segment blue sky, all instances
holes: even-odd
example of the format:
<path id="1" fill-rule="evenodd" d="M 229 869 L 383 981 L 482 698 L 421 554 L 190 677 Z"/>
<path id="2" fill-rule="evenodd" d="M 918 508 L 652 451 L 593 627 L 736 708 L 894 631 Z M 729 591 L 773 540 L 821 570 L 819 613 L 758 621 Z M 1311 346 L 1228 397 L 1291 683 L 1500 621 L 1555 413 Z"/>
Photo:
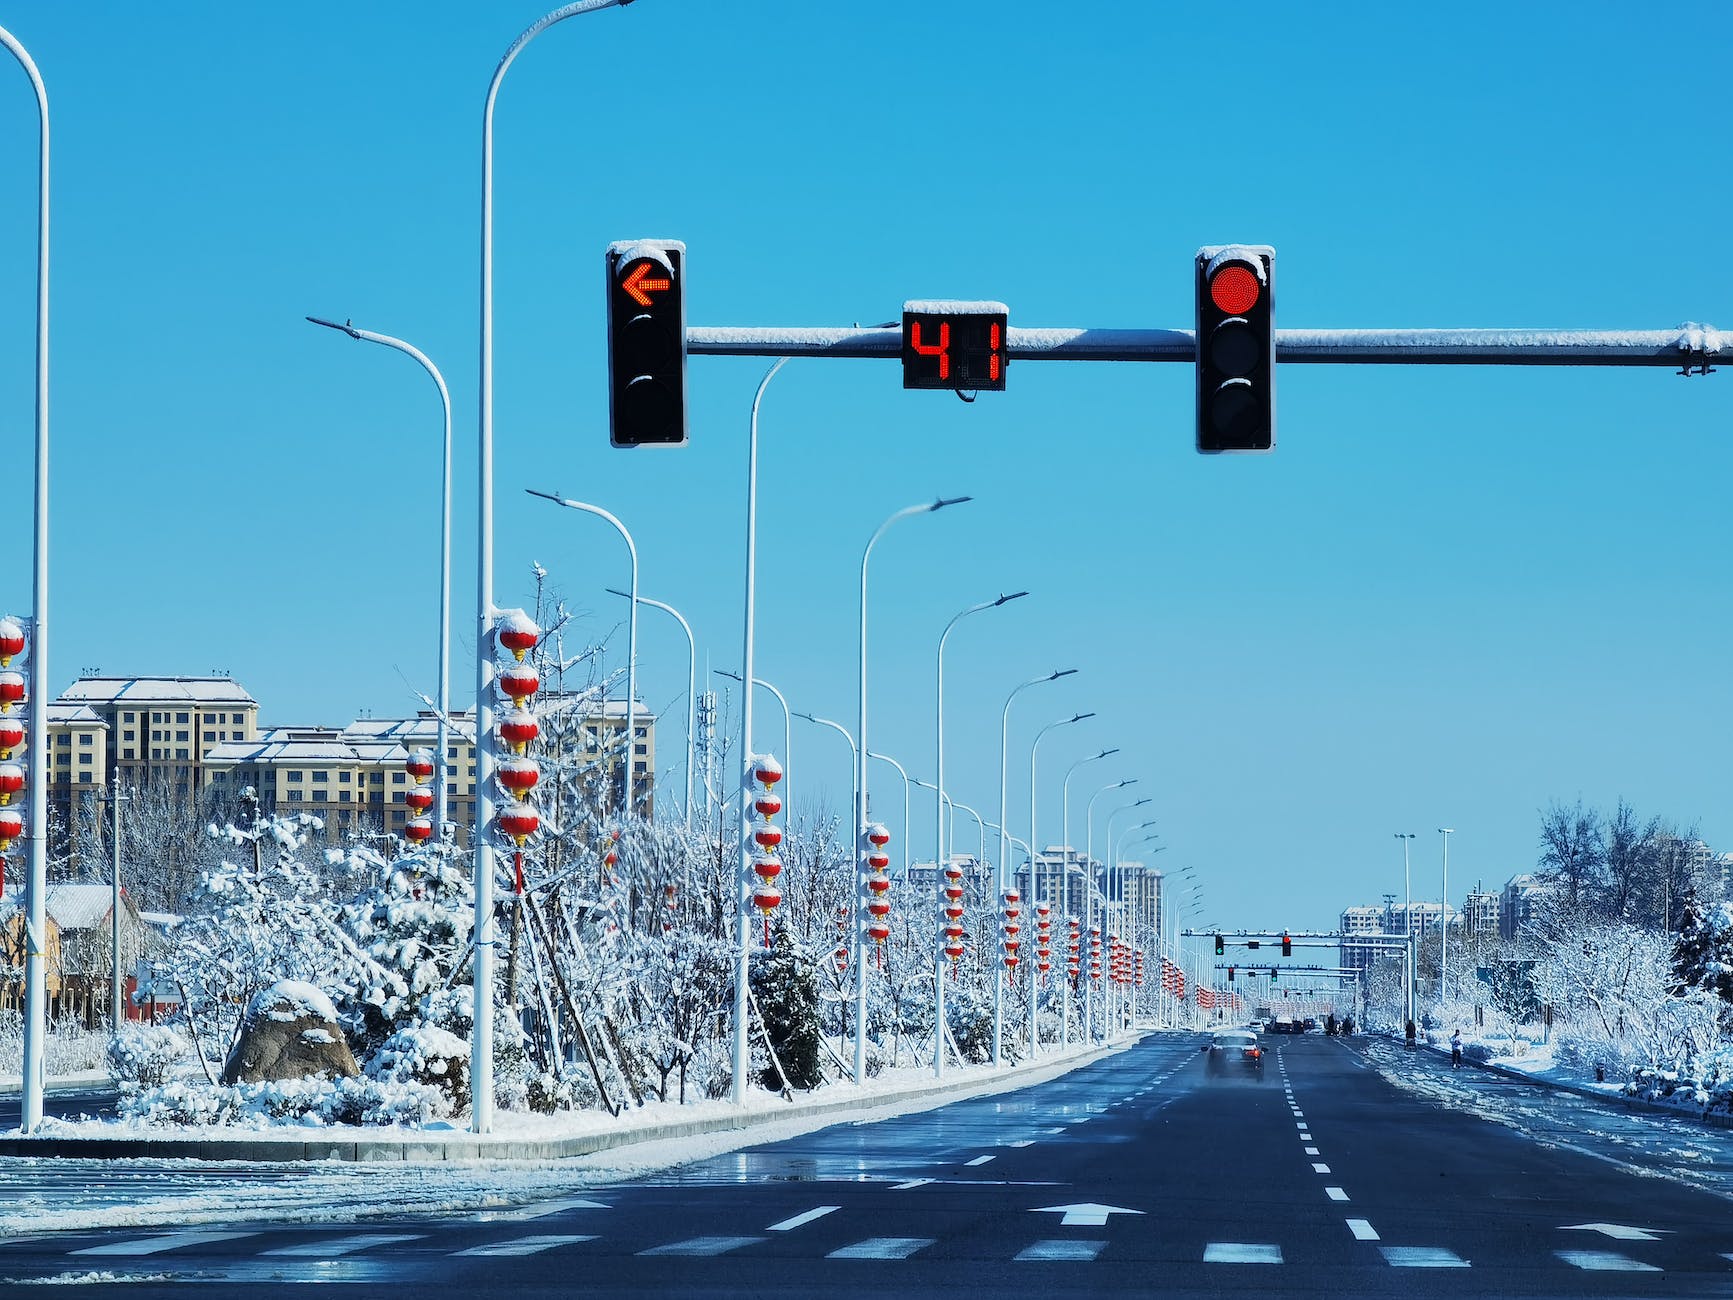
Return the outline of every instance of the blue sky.
<path id="1" fill-rule="evenodd" d="M 521 495 L 536 486 L 610 507 L 635 531 L 645 592 L 683 609 L 711 666 L 739 666 L 747 405 L 766 362 L 694 358 L 689 448 L 621 453 L 607 447 L 601 257 L 612 239 L 685 239 L 693 325 L 837 325 L 892 320 L 907 297 L 1001 298 L 1014 325 L 1189 327 L 1192 252 L 1206 242 L 1275 245 L 1280 326 L 1670 327 L 1690 318 L 1733 326 L 1733 282 L 1716 225 L 1729 206 L 1728 170 L 1702 124 L 1733 53 L 1724 27 L 1603 7 L 1300 8 L 1224 23 L 1151 5 L 639 3 L 546 33 L 507 76 L 497 117 L 497 582 L 501 603 L 527 601 L 536 560 L 599 638 L 619 624 L 625 557 L 610 529 Z M 947 653 L 947 779 L 962 801 L 996 811 L 1000 707 L 1013 684 L 1056 665 L 1082 671 L 1019 698 L 1011 719 L 1011 819 L 1026 829 L 1029 743 L 1037 726 L 1080 709 L 1100 715 L 1043 743 L 1040 839 L 1059 839 L 1059 778 L 1077 758 L 1120 746 L 1073 780 L 1073 841 L 1087 794 L 1124 776 L 1156 800 L 1166 867 L 1195 866 L 1213 925 L 1315 927 L 1402 884 L 1395 830 L 1417 830 L 1417 881 L 1436 880 L 1438 826 L 1452 825 L 1452 895 L 1533 865 L 1539 808 L 1555 796 L 1672 815 L 1729 849 L 1729 376 L 1684 380 L 1662 371 L 1284 366 L 1274 456 L 1204 459 L 1192 450 L 1192 373 L 1183 365 L 1012 363 L 1006 394 L 904 393 L 892 363 L 806 360 L 789 365 L 764 402 L 759 669 L 801 708 L 853 723 L 856 574 L 864 539 L 895 508 L 939 494 L 973 494 L 970 505 L 898 526 L 874 556 L 871 741 L 931 780 L 934 647 L 953 612 L 1007 589 L 1035 594 L 959 627 Z M 231 670 L 277 724 L 407 711 L 433 676 L 438 412 L 430 384 L 410 360 L 305 325 L 310 312 L 409 338 L 442 365 L 457 407 L 457 693 L 464 694 L 473 622 L 480 118 L 493 66 L 538 9 L 472 4 L 69 6 L 13 0 L 0 17 L 43 67 L 54 126 L 52 687 L 87 667 L 138 674 Z M 35 116 L 15 69 L 0 81 L 0 438 L 14 466 L 6 604 L 27 606 Z M 668 714 L 662 756 L 678 755 L 685 646 L 670 622 L 647 610 L 641 627 L 643 695 Z M 790 770 L 797 798 L 846 803 L 847 757 L 834 735 L 801 726 Z M 894 776 L 877 768 L 875 810 L 901 832 Z M 766 700 L 759 746 L 780 748 L 780 718 Z M 931 855 L 930 811 L 914 817 L 916 854 Z"/>

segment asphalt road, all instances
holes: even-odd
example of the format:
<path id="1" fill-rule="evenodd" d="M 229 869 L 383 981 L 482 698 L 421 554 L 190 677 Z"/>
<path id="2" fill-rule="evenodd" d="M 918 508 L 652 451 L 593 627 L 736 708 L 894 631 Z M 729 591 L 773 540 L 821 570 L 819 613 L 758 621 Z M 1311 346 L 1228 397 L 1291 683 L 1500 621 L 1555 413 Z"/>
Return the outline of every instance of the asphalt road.
<path id="1" fill-rule="evenodd" d="M 1733 1209 L 1726 1198 L 1477 1116 L 1385 1080 L 1359 1051 L 1321 1036 L 1268 1041 L 1274 1056 L 1264 1082 L 1205 1080 L 1198 1038 L 1164 1034 L 1055 1082 L 870 1124 L 846 1124 L 523 1209 L 330 1225 L 56 1234 L 0 1244 L 0 1282 L 81 1282 L 126 1295 L 276 1295 L 303 1285 L 356 1285 L 370 1296 L 636 1294 L 667 1295 L 1026 1294 L 1590 1296 L 1733 1296 Z"/>

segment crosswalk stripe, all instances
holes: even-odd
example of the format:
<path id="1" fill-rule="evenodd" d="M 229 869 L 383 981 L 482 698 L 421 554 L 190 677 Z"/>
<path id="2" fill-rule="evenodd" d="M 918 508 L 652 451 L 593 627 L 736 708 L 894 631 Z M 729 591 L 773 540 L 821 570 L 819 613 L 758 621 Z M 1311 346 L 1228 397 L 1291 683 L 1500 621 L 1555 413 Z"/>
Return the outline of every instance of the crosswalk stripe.
<path id="1" fill-rule="evenodd" d="M 306 1242 L 259 1252 L 266 1256 L 329 1258 L 353 1253 L 379 1246 L 408 1241 L 420 1240 L 426 1234 L 370 1234 L 364 1235 Z"/>
<path id="2" fill-rule="evenodd" d="M 1227 1263 L 1280 1264 L 1283 1262 L 1280 1246 L 1264 1244 L 1229 1243 L 1208 1243 L 1204 1253 L 1204 1262 Z"/>
<path id="3" fill-rule="evenodd" d="M 987 1154 L 975 1158 L 965 1162 L 965 1167 L 977 1167 L 989 1162 L 995 1158 L 992 1154 Z"/>
<path id="4" fill-rule="evenodd" d="M 451 1253 L 456 1257 L 515 1257 L 536 1254 L 566 1245 L 595 1240 L 594 1235 L 535 1235 L 476 1246 Z"/>
<path id="5" fill-rule="evenodd" d="M 712 1236 L 694 1238 L 667 1244 L 637 1252 L 641 1256 L 714 1256 L 765 1240 L 764 1238 L 751 1236 Z"/>
<path id="6" fill-rule="evenodd" d="M 1435 1247 L 1380 1246 L 1380 1250 L 1389 1264 L 1398 1267 L 1470 1267 L 1469 1263 L 1448 1249 Z"/>
<path id="7" fill-rule="evenodd" d="M 1379 1240 L 1379 1235 L 1366 1219 L 1351 1218 L 1346 1221 L 1356 1240 L 1373 1241 Z"/>
<path id="8" fill-rule="evenodd" d="M 1664 1271 L 1657 1267 L 1614 1252 L 1592 1251 L 1556 1251 L 1556 1255 L 1564 1261 L 1580 1269 L 1598 1271 Z"/>
<path id="9" fill-rule="evenodd" d="M 772 1225 L 767 1231 L 788 1231 L 820 1218 L 840 1208 L 836 1206 L 820 1206 Z"/>
<path id="10" fill-rule="evenodd" d="M 1014 1148 L 1024 1148 L 1033 1145 L 1033 1140 L 1021 1140 L 1008 1143 L 1008 1146 Z"/>
<path id="11" fill-rule="evenodd" d="M 180 1232 L 110 1243 L 69 1252 L 76 1256 L 139 1256 L 257 1235 L 247 1231 L 189 1230 Z"/>
<path id="12" fill-rule="evenodd" d="M 1034 1243 L 1017 1254 L 1014 1259 L 1018 1261 L 1094 1261 L 1106 1244 L 1105 1240 L 1074 1239 L 1070 1240 L 1045 1240 Z"/>
<path id="13" fill-rule="evenodd" d="M 904 1238 L 871 1238 L 830 1252 L 827 1258 L 846 1259 L 905 1259 L 920 1249 L 933 1244 L 934 1239 Z"/>

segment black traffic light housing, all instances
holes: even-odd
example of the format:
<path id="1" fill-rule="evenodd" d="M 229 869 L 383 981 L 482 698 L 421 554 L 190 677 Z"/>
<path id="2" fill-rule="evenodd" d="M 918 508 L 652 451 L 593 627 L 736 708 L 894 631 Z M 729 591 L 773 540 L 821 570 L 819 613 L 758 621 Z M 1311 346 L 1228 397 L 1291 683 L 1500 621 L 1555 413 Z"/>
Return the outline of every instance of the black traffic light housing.
<path id="1" fill-rule="evenodd" d="M 1289 935 L 1284 932 L 1282 939 L 1282 955 L 1285 957 L 1291 957 L 1292 953 L 1292 944 Z"/>
<path id="2" fill-rule="evenodd" d="M 1235 982 L 1235 967 L 1230 965 L 1227 974 L 1228 982 Z"/>
<path id="3" fill-rule="evenodd" d="M 679 241 L 640 240 L 615 242 L 607 249 L 608 361 L 611 443 L 615 446 L 683 445 L 687 442 L 684 277 L 685 245 Z"/>
<path id="4" fill-rule="evenodd" d="M 1273 284 L 1274 248 L 1258 245 L 1228 245 L 1200 248 L 1195 257 L 1196 347 L 1196 446 L 1199 453 L 1268 452 L 1274 447 L 1274 347 Z"/>
<path id="5" fill-rule="evenodd" d="M 1215 946 L 1215 954 L 1218 956 L 1224 955 L 1225 951 L 1224 939 L 1222 934 L 1218 933 L 1214 936 Z"/>

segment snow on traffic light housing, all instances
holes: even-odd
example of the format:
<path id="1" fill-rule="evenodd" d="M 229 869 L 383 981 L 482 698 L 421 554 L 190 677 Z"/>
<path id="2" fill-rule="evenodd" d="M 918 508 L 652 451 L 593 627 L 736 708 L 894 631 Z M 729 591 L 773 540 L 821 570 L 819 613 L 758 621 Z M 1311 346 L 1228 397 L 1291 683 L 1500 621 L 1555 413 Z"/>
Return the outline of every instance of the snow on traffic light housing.
<path id="1" fill-rule="evenodd" d="M 1196 341 L 1196 445 L 1199 453 L 1269 452 L 1274 446 L 1274 405 L 1273 248 L 1267 246 L 1231 245 L 1200 248 L 1195 256 Z"/>
<path id="2" fill-rule="evenodd" d="M 678 241 L 638 240 L 614 242 L 607 250 L 610 437 L 613 446 L 683 445 L 687 442 L 684 283 L 685 245 Z"/>
<path id="3" fill-rule="evenodd" d="M 942 300 L 913 300 L 903 303 L 902 346 L 903 388 L 908 389 L 1002 391 L 1006 389 L 1008 308 L 1004 303 Z"/>

